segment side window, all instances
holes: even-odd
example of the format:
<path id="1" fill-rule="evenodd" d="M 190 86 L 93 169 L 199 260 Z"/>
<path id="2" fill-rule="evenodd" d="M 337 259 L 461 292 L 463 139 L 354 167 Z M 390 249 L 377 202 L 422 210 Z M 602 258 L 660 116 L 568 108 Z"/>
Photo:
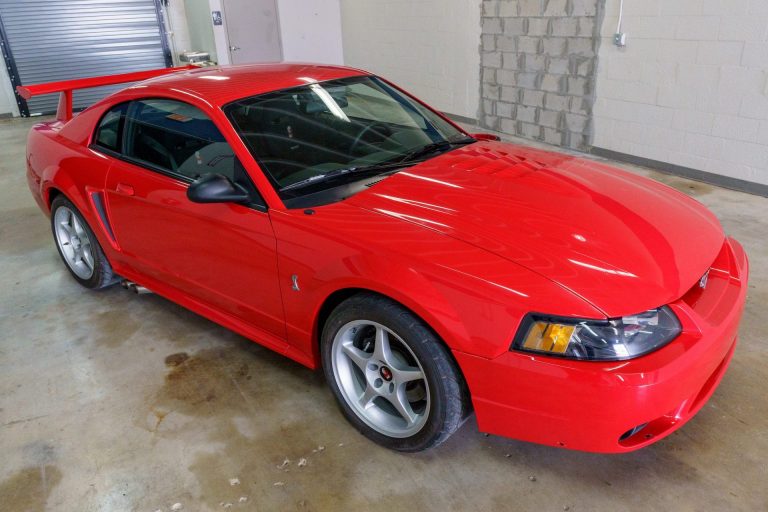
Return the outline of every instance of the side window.
<path id="1" fill-rule="evenodd" d="M 160 99 L 148 99 L 134 102 L 131 107 L 127 124 L 126 156 L 139 161 L 183 177 L 194 180 L 203 175 L 213 173 L 222 174 L 237 182 L 247 179 L 231 148 L 211 119 L 196 107 L 179 101 Z"/>
<path id="2" fill-rule="evenodd" d="M 207 174 L 222 174 L 249 192 L 251 197 L 251 205 L 261 207 L 267 206 L 241 163 L 212 120 L 199 109 L 184 102 L 164 99 L 146 99 L 131 103 L 125 124 L 126 133 L 124 155 L 133 161 L 192 180 Z"/>
<path id="3" fill-rule="evenodd" d="M 93 144 L 105 149 L 120 153 L 121 149 L 122 133 L 128 103 L 122 103 L 109 110 L 101 119 L 96 130 L 93 140 Z"/>

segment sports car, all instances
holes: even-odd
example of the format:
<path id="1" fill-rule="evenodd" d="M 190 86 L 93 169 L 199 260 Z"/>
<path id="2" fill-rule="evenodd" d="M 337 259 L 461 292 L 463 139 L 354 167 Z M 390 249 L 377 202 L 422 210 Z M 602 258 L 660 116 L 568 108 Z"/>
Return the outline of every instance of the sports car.
<path id="1" fill-rule="evenodd" d="M 716 217 L 694 199 L 654 181 L 591 160 L 499 141 L 491 134 L 472 134 L 382 77 L 346 67 L 283 63 L 135 73 L 18 88 L 21 96 L 61 92 L 57 119 L 36 124 L 27 138 L 27 177 L 34 199 L 51 220 L 53 239 L 65 266 L 80 285 L 97 290 L 122 281 L 129 288 L 152 291 L 312 369 L 322 369 L 343 414 L 365 437 L 399 451 L 421 451 L 445 441 L 474 411 L 480 431 L 553 446 L 596 452 L 629 452 L 664 438 L 695 415 L 715 391 L 732 357 L 747 289 L 748 261 L 741 244 L 725 235 Z M 73 116 L 72 90 L 121 82 L 135 82 Z"/>

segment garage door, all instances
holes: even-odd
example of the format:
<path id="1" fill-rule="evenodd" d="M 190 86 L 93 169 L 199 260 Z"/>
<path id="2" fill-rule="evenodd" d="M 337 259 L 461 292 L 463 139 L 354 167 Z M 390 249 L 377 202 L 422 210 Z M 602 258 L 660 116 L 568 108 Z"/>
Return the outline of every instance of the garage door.
<path id="1" fill-rule="evenodd" d="M 171 65 L 170 51 L 167 46 L 158 0 L 0 0 L 0 14 L 4 59 L 14 86 L 40 83 L 166 67 Z M 36 97 L 26 101 L 16 97 L 23 116 L 56 112 L 58 94 Z M 74 109 L 81 109 L 126 85 L 119 85 L 78 91 L 74 95 Z"/>

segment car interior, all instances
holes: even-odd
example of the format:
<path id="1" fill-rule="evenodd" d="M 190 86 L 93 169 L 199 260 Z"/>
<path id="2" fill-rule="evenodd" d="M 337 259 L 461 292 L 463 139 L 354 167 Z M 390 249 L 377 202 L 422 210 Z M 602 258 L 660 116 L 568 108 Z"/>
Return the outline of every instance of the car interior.
<path id="1" fill-rule="evenodd" d="M 413 106 L 367 83 L 354 83 L 346 85 L 314 85 L 250 98 L 230 105 L 224 110 L 260 165 L 279 188 L 338 169 L 373 165 L 394 160 L 413 149 L 433 142 L 436 131 Z M 130 158 L 192 180 L 209 173 L 223 174 L 251 192 L 256 189 L 232 149 L 211 119 L 196 107 L 179 101 L 160 99 L 146 99 L 116 106 L 102 118 L 95 140 L 98 145 L 119 152 L 119 142 L 125 129 L 124 155 Z"/>
<path id="2" fill-rule="evenodd" d="M 403 116 L 399 119 L 389 119 L 371 111 L 370 105 L 383 100 L 362 96 L 346 88 L 337 88 L 329 94 L 335 104 L 325 101 L 311 90 L 288 95 L 281 93 L 259 97 L 256 101 L 243 102 L 230 107 L 228 114 L 249 148 L 262 166 L 266 168 L 280 187 L 336 169 L 375 164 L 399 156 L 411 148 L 432 142 L 423 127 L 418 126 L 416 116 Z"/>
<path id="3" fill-rule="evenodd" d="M 115 106 L 103 117 L 96 134 L 95 144 L 119 153 L 122 130 L 127 130 L 124 152 L 126 156 L 185 177 L 194 180 L 206 174 L 222 174 L 248 191 L 256 199 L 258 194 L 243 166 L 212 121 L 203 113 L 191 105 L 169 100 L 148 100 Z M 125 128 L 122 122 L 125 118 L 131 104 L 131 116 Z"/>

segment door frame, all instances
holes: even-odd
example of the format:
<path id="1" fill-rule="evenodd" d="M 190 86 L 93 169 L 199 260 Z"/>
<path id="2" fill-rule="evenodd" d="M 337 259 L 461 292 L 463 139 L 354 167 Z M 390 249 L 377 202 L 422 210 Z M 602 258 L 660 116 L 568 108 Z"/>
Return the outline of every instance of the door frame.
<path id="1" fill-rule="evenodd" d="M 228 56 L 230 65 L 234 63 L 231 47 L 233 46 L 230 40 L 229 30 L 227 24 L 226 0 L 221 0 L 221 10 L 223 18 L 223 22 L 226 44 L 226 55 Z M 278 0 L 273 0 L 275 5 L 275 17 L 277 25 L 277 35 L 280 53 L 280 62 L 284 61 L 284 50 L 283 46 L 281 25 L 280 21 L 279 2 Z M 216 52 L 219 52 L 218 47 Z"/>

